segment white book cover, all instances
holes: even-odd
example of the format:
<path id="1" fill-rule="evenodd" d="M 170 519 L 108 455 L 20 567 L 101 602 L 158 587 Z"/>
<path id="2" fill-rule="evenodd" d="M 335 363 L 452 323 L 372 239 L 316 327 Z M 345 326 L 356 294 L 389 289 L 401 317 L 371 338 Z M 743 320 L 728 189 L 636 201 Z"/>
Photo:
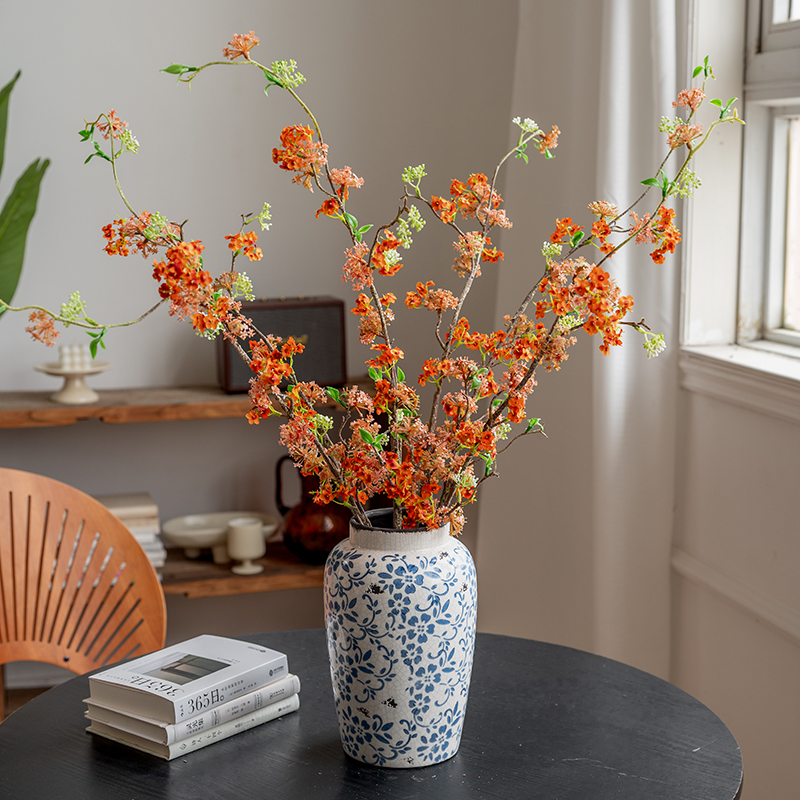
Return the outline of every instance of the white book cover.
<path id="1" fill-rule="evenodd" d="M 135 525 L 131 524 L 131 520 L 123 519 L 121 521 L 125 526 L 137 539 L 141 536 L 157 536 L 161 531 L 161 524 L 156 517 L 150 520 L 137 520 Z"/>
<path id="2" fill-rule="evenodd" d="M 253 643 L 211 635 L 202 635 L 109 669 L 89 677 L 91 700 L 120 711 L 136 713 L 173 724 L 194 717 L 206 710 L 219 706 L 289 674 L 286 655 Z"/>
<path id="3" fill-rule="evenodd" d="M 246 715 L 232 720 L 221 725 L 170 745 L 163 745 L 126 732 L 100 722 L 92 722 L 87 731 L 157 756 L 166 760 L 171 760 L 232 736 L 236 734 L 296 711 L 299 707 L 299 695 L 294 695 Z"/>
<path id="4" fill-rule="evenodd" d="M 136 519 L 158 517 L 158 507 L 148 492 L 138 492 L 136 493 L 94 495 L 95 499 L 102 503 L 119 518 L 123 520 L 130 518 Z"/>
<path id="5" fill-rule="evenodd" d="M 300 689 L 300 679 L 294 675 L 288 676 L 199 715 L 178 723 L 170 724 L 129 713 L 124 713 L 105 707 L 94 702 L 90 698 L 85 701 L 88 707 L 85 717 L 93 722 L 98 722 L 157 743 L 169 745 L 221 725 L 232 720 L 246 715 L 299 693 Z"/>

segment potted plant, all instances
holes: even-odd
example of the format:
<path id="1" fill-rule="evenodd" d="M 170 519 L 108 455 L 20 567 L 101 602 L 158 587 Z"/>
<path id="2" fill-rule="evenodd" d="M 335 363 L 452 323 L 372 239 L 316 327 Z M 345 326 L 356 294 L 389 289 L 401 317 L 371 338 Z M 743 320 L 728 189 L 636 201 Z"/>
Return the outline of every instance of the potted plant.
<path id="1" fill-rule="evenodd" d="M 147 314 L 162 304 L 202 335 L 229 339 L 252 370 L 250 423 L 276 415 L 283 419 L 280 438 L 302 473 L 319 479 L 318 502 L 343 504 L 352 514 L 350 538 L 337 546 L 328 559 L 325 576 L 326 620 L 337 710 L 345 751 L 364 762 L 395 767 L 421 766 L 450 758 L 458 748 L 470 677 L 476 613 L 475 569 L 468 551 L 456 537 L 481 484 L 496 474 L 497 458 L 518 439 L 544 433 L 540 419 L 528 417 L 525 404 L 541 372 L 559 371 L 580 334 L 595 337 L 603 354 L 622 343 L 622 330 L 641 337 L 648 358 L 664 349 L 664 338 L 641 321 L 627 320 L 634 303 L 609 274 L 612 256 L 629 243 L 648 245 L 653 261 L 660 265 L 681 239 L 670 200 L 689 195 L 698 183 L 689 163 L 718 125 L 740 121 L 732 102 L 712 101 L 719 114 L 706 130 L 695 120 L 712 73 L 708 60 L 694 71 L 701 84 L 678 94 L 678 117 L 662 120 L 667 154 L 631 205 L 623 211 L 602 199 L 589 205 L 588 224 L 571 217 L 561 217 L 541 251 L 541 271 L 498 331 L 474 331 L 463 314 L 464 302 L 486 265 L 504 259 L 491 235 L 512 225 L 496 187 L 500 169 L 538 155 L 549 159 L 558 142 L 558 127 L 543 130 L 531 119 L 514 118 L 517 141 L 488 174 L 478 172 L 455 180 L 440 194 L 428 194 L 422 164 L 403 171 L 398 205 L 381 224 L 357 220 L 347 209 L 348 197 L 365 183 L 348 165 L 333 166 L 319 122 L 297 92 L 304 80 L 293 60 L 260 64 L 251 54 L 259 39 L 252 33 L 234 36 L 222 52 L 226 60 L 195 67 L 176 63 L 163 70 L 189 84 L 208 68 L 238 63 L 261 71 L 267 87 L 287 91 L 297 102 L 305 119 L 283 129 L 271 159 L 301 187 L 317 195 L 315 217 L 327 217 L 343 226 L 348 244 L 342 274 L 357 294 L 354 306 L 373 390 L 331 388 L 297 380 L 293 366 L 304 345 L 257 330 L 242 311 L 241 299 L 252 296 L 252 285 L 236 262 L 263 258 L 253 225 L 270 228 L 270 207 L 243 216 L 240 228 L 227 236 L 231 267 L 215 277 L 204 267 L 202 241 L 186 237 L 184 227 L 156 213 L 137 211 L 123 193 L 116 167 L 121 155 L 139 148 L 134 136 L 113 110 L 87 122 L 80 135 L 93 149 L 87 159 L 107 160 L 128 213 L 103 228 L 108 254 L 152 256 L 160 300 Z M 429 221 L 447 226 L 454 235 L 453 287 L 439 287 L 415 273 L 401 297 L 388 289 L 414 267 L 404 267 L 404 255 Z M 432 355 L 406 377 L 402 348 L 391 333 L 395 312 L 404 306 L 410 314 L 431 315 Z M 78 293 L 57 312 L 29 306 L 32 335 L 51 344 L 57 322 L 80 326 L 93 333 L 95 350 L 110 327 L 87 317 Z M 387 497 L 391 508 L 374 513 L 367 508 L 376 494 Z M 319 410 L 323 401 L 334 400 L 342 409 L 337 419 Z M 425 408 L 418 387 L 428 387 Z"/>

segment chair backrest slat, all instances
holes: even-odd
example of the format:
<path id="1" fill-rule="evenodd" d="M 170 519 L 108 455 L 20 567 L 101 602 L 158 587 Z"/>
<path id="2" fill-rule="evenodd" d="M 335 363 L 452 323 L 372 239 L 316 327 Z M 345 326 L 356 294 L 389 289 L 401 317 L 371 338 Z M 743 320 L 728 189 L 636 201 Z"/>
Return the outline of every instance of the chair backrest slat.
<path id="1" fill-rule="evenodd" d="M 159 650 L 164 644 L 166 629 L 165 603 L 159 580 L 144 551 L 126 527 L 98 501 L 72 487 L 46 477 L 0 467 L 0 665 L 14 660 L 36 660 L 57 664 L 81 673 L 130 656 Z"/>

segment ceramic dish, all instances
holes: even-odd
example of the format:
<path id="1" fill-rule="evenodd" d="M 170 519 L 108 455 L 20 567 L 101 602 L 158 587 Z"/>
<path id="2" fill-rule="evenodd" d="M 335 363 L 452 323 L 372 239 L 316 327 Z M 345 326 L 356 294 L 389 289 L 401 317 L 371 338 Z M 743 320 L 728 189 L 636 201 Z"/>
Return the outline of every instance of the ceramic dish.
<path id="1" fill-rule="evenodd" d="M 225 542 L 228 523 L 238 517 L 255 517 L 262 520 L 265 539 L 269 539 L 276 530 L 278 522 L 274 516 L 260 512 L 242 511 L 190 515 L 169 520 L 162 525 L 162 535 L 170 543 L 178 547 L 192 549 L 212 548 Z"/>

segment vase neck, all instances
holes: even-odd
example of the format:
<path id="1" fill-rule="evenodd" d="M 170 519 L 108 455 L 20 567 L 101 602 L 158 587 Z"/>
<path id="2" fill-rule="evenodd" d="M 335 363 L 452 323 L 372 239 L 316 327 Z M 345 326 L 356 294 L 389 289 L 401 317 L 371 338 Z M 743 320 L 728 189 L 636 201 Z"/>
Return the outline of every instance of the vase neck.
<path id="1" fill-rule="evenodd" d="M 443 527 L 433 530 L 390 530 L 370 528 L 350 524 L 350 542 L 355 546 L 361 549 L 400 552 L 407 552 L 440 548 L 446 547 L 452 543 L 449 531 L 449 523 Z"/>

